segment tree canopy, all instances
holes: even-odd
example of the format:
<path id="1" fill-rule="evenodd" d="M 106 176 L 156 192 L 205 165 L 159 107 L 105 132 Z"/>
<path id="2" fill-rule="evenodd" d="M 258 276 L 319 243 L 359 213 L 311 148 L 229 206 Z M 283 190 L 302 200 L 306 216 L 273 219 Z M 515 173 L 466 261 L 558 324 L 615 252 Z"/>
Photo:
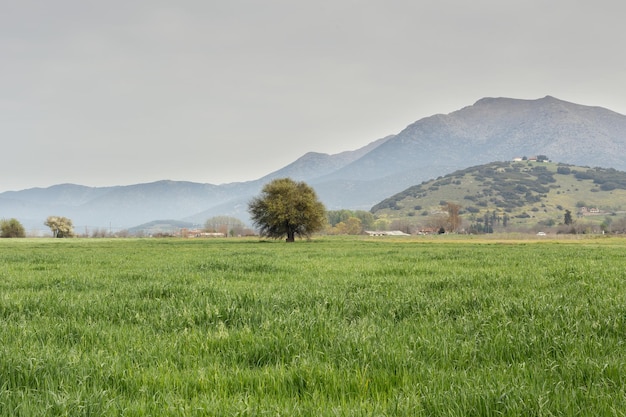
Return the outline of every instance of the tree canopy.
<path id="1" fill-rule="evenodd" d="M 0 220 L 0 237 L 5 238 L 21 238 L 25 237 L 25 231 L 23 226 L 15 217 L 10 219 L 4 219 Z"/>
<path id="2" fill-rule="evenodd" d="M 355 223 L 355 219 L 360 221 L 360 230 L 353 234 L 360 234 L 363 229 L 373 229 L 376 219 L 372 213 L 362 210 L 352 210 L 342 209 L 340 210 L 333 210 L 327 211 L 327 220 L 330 226 L 336 226 L 341 223 L 348 225 Z"/>
<path id="3" fill-rule="evenodd" d="M 207 232 L 217 232 L 222 233 L 226 236 L 230 236 L 243 235 L 245 230 L 245 225 L 242 221 L 237 218 L 228 216 L 215 216 L 206 220 L 204 226 L 204 230 Z"/>
<path id="4" fill-rule="evenodd" d="M 74 235 L 72 220 L 68 218 L 59 216 L 49 216 L 44 224 L 50 228 L 54 238 L 58 238 L 73 237 Z"/>
<path id="5" fill-rule="evenodd" d="M 254 225 L 258 228 L 261 235 L 277 239 L 285 237 L 287 242 L 294 242 L 296 234 L 300 237 L 307 237 L 323 228 L 325 224 L 325 207 L 318 199 L 314 190 L 304 182 L 296 182 L 288 177 L 274 180 L 263 187 L 261 195 L 253 199 L 249 204 L 248 210 Z"/>

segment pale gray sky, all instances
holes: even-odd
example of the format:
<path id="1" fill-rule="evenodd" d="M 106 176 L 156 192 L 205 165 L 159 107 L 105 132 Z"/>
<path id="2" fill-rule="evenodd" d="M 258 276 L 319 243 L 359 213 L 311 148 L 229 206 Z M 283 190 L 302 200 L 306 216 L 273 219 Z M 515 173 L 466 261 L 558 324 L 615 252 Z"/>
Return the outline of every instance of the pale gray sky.
<path id="1" fill-rule="evenodd" d="M 166 179 L 214 183 L 253 180 L 290 163 L 308 151 L 332 153 L 356 149 L 386 135 L 397 133 L 410 123 L 432 114 L 452 112 L 485 97 L 539 98 L 548 95 L 581 104 L 602 106 L 626 115 L 625 1 L 617 0 L 580 1 L 576 0 L 377 0 L 219 0 L 104 0 L 0 0 L 0 192 L 69 182 L 91 186 L 122 185 Z"/>

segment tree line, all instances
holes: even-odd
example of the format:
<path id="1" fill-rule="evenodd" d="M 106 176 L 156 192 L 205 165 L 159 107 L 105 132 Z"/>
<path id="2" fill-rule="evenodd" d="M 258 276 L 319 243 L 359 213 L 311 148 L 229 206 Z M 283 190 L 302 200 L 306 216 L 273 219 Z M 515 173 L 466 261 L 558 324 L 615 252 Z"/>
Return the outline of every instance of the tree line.
<path id="1" fill-rule="evenodd" d="M 296 237 L 309 238 L 312 234 L 320 232 L 338 235 L 358 235 L 367 230 L 400 230 L 407 233 L 415 233 L 413 226 L 406 220 L 393 220 L 376 218 L 373 213 L 362 210 L 327 210 L 319 200 L 313 188 L 303 182 L 297 182 L 289 178 L 281 178 L 272 181 L 264 186 L 260 195 L 251 200 L 248 207 L 252 222 L 261 236 L 277 239 L 285 238 L 286 242 L 294 242 Z M 427 226 L 431 233 L 459 232 L 463 231 L 462 206 L 453 202 L 442 201 L 440 210 L 430 216 Z M 216 216 L 206 221 L 204 225 L 205 231 L 230 236 L 241 236 L 253 234 L 239 219 L 226 216 Z M 481 216 L 472 215 L 473 222 L 466 231 L 473 233 L 493 233 L 495 225 L 507 228 L 509 218 L 507 214 L 501 216 L 494 211 L 485 213 Z M 66 238 L 75 236 L 72 220 L 62 216 L 49 216 L 44 224 L 49 227 L 54 238 Z M 16 218 L 0 220 L 0 238 L 25 237 L 24 228 Z M 613 231 L 620 233 L 626 231 L 619 230 L 622 223 L 618 221 L 611 225 L 610 219 L 604 222 L 602 231 L 609 231 L 612 226 Z M 566 209 L 563 221 L 564 225 L 571 226 L 574 222 L 570 211 Z"/>
<path id="2" fill-rule="evenodd" d="M 44 223 L 44 225 L 48 226 L 50 229 L 54 238 L 61 238 L 74 237 L 74 233 L 72 220 L 68 218 L 60 216 L 49 216 Z M 15 218 L 5 219 L 0 220 L 0 237 L 5 238 L 24 238 L 26 235 L 23 225 Z"/>

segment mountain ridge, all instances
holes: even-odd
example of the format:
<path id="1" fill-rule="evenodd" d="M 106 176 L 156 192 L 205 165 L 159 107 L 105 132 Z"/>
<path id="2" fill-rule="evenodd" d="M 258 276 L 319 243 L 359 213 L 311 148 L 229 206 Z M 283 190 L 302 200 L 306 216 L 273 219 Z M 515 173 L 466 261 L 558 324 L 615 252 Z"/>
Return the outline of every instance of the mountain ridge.
<path id="1" fill-rule="evenodd" d="M 468 106 L 447 114 L 434 114 L 411 123 L 399 132 L 371 142 L 358 149 L 333 155 L 309 152 L 286 166 L 256 180 L 218 185 L 164 180 L 150 183 L 108 187 L 91 187 L 69 184 L 0 193 L 0 214 L 4 217 L 29 218 L 29 227 L 41 226 L 47 215 L 56 214 L 73 218 L 76 225 L 110 225 L 125 228 L 163 218 L 201 220 L 202 216 L 235 215 L 247 221 L 246 203 L 261 190 L 263 184 L 275 178 L 288 176 L 311 184 L 328 209 L 368 209 L 385 198 L 413 185 L 466 167 L 499 160 L 510 160 L 514 157 L 544 154 L 557 161 L 574 165 L 598 166 L 626 170 L 626 116 L 601 107 L 570 103 L 550 96 L 532 100 L 485 97 Z"/>

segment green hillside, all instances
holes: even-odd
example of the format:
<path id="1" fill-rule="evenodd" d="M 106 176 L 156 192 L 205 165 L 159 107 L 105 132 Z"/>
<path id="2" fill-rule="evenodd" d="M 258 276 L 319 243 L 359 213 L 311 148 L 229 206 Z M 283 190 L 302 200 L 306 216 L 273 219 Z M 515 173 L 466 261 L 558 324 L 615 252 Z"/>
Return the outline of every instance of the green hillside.
<path id="1" fill-rule="evenodd" d="M 416 227 L 427 227 L 432 221 L 433 216 L 442 215 L 442 206 L 451 203 L 459 205 L 464 230 L 473 226 L 480 226 L 486 216 L 494 220 L 493 225 L 500 228 L 523 229 L 557 226 L 563 223 L 566 210 L 570 211 L 574 224 L 596 227 L 605 222 L 603 227 L 626 215 L 626 173 L 612 169 L 583 167 L 545 162 L 523 161 L 519 162 L 495 162 L 465 169 L 409 188 L 384 200 L 373 207 L 370 211 L 378 217 L 397 221 L 401 220 Z"/>

